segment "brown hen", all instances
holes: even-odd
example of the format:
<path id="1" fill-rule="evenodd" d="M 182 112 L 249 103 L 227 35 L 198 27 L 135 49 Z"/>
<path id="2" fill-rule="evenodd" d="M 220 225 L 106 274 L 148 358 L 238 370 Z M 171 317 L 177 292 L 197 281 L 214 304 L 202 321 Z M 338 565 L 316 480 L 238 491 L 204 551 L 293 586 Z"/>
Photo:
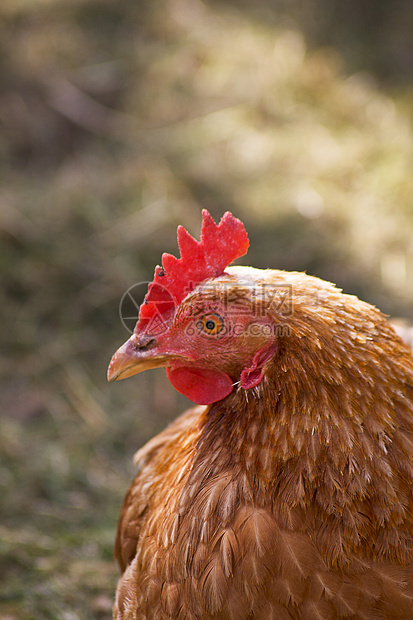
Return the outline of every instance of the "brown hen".
<path id="1" fill-rule="evenodd" d="M 205 212 L 200 244 L 180 229 L 178 233 L 182 259 L 165 256 L 147 295 L 133 337 L 114 355 L 108 372 L 111 381 L 154 367 L 165 366 L 172 385 L 200 405 L 185 413 L 135 455 L 139 471 L 126 496 L 118 525 L 116 554 L 123 573 L 119 581 L 114 612 L 115 619 L 250 620 L 413 619 L 413 357 L 409 350 L 380 311 L 322 280 L 299 273 L 226 266 L 247 249 L 246 234 L 240 222 L 227 213 L 217 227 Z"/>

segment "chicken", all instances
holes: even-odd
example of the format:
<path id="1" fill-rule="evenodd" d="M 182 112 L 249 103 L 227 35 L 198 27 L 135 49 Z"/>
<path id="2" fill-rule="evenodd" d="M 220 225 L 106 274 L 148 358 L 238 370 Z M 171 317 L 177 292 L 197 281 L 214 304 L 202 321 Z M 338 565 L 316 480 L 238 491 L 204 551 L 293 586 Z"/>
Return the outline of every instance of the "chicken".
<path id="1" fill-rule="evenodd" d="M 119 521 L 115 553 L 123 573 L 118 582 L 114 619 L 248 620 L 413 619 L 413 360 L 411 351 L 377 309 L 319 279 L 304 274 L 227 265 L 248 250 L 248 237 L 241 222 L 226 212 L 218 226 L 205 211 L 200 242 L 196 242 L 182 227 L 177 228 L 181 259 L 163 254 L 163 267 L 157 267 L 132 337 L 115 353 L 108 370 L 109 380 L 124 378 L 150 368 L 165 367 L 171 384 L 197 404 L 136 453 L 138 473 L 126 496 Z"/>

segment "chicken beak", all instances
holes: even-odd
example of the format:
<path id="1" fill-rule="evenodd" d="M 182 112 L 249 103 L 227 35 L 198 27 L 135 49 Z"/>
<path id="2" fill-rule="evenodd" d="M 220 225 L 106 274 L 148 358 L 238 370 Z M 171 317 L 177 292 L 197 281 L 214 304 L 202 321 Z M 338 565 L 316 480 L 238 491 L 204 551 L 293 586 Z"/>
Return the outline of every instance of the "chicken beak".
<path id="1" fill-rule="evenodd" d="M 113 356 L 108 367 L 107 377 L 109 382 L 129 377 L 149 369 L 168 366 L 170 360 L 176 357 L 176 355 L 160 352 L 158 348 L 156 339 L 145 334 L 138 336 L 134 334 L 131 338 L 124 343 L 116 352 Z"/>

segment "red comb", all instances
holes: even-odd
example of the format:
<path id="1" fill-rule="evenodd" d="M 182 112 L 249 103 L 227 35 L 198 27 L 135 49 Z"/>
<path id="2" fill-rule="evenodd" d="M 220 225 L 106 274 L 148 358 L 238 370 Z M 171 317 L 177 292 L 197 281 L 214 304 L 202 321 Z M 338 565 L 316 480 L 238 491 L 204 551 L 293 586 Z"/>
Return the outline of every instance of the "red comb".
<path id="1" fill-rule="evenodd" d="M 178 244 L 181 256 L 179 259 L 165 252 L 162 257 L 162 267 L 156 266 L 153 282 L 149 284 L 147 293 L 144 301 L 140 308 L 139 320 L 135 328 L 136 332 L 146 331 L 150 327 L 152 333 L 156 333 L 156 328 L 163 331 L 165 324 L 171 317 L 176 306 L 200 283 L 206 279 L 221 275 L 230 263 L 247 252 L 249 244 L 247 233 L 242 222 L 233 216 L 230 212 L 226 212 L 217 226 L 207 210 L 202 210 L 203 219 L 200 242 L 196 241 L 181 225 L 177 230 Z"/>

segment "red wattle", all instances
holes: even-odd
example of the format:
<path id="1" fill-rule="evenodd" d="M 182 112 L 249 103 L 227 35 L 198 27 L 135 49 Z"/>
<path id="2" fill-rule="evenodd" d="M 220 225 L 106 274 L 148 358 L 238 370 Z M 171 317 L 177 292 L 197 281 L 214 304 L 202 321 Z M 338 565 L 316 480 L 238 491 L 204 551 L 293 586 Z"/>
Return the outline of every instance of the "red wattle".
<path id="1" fill-rule="evenodd" d="M 206 405 L 221 400 L 233 391 L 233 382 L 229 375 L 219 371 L 196 367 L 183 367 L 167 368 L 166 370 L 169 381 L 178 392 L 186 396 L 195 403 L 202 405 Z"/>

